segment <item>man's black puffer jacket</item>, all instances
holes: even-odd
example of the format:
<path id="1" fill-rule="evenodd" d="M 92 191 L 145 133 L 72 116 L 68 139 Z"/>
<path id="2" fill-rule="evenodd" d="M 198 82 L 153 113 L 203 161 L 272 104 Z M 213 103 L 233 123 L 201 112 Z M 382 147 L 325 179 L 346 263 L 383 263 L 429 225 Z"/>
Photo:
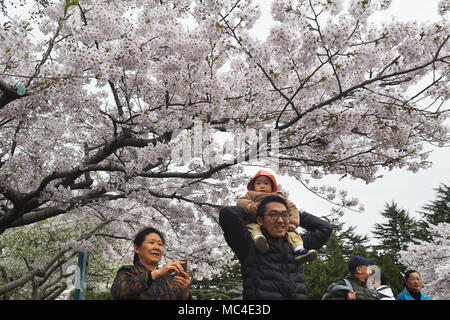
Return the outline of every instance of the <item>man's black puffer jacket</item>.
<path id="1" fill-rule="evenodd" d="M 302 265 L 295 263 L 293 252 L 286 238 L 272 238 L 265 230 L 261 229 L 267 240 L 270 250 L 262 255 L 256 248 L 245 223 L 245 212 L 239 207 L 231 206 L 221 209 L 219 216 L 219 222 L 224 232 L 225 239 L 240 261 L 243 280 L 243 299 L 268 299 L 272 300 L 281 299 L 306 299 Z M 300 226 L 310 232 L 302 236 L 305 249 L 319 249 L 328 239 L 332 231 L 331 224 L 305 212 L 301 214 Z"/>
<path id="2" fill-rule="evenodd" d="M 267 240 L 270 250 L 264 254 L 261 254 L 254 245 L 249 247 L 247 256 L 240 259 L 244 285 L 243 292 L 243 299 L 269 299 L 273 300 L 280 299 L 305 299 L 305 286 L 303 277 L 302 266 L 295 262 L 293 252 L 286 238 L 272 238 L 263 228 L 262 231 Z"/>

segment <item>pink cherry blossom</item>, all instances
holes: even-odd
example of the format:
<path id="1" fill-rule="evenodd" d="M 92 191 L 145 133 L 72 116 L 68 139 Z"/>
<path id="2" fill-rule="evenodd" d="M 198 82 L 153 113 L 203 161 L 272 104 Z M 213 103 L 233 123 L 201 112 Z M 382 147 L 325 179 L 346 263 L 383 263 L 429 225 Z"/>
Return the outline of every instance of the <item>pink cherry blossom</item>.
<path id="1" fill-rule="evenodd" d="M 389 6 L 391 1 L 274 0 L 271 7 L 274 23 L 266 40 L 256 37 L 252 30 L 262 11 L 257 0 L 92 1 L 58 1 L 45 7 L 38 18 L 3 16 L 0 33 L 0 233 L 8 242 L 9 249 L 2 252 L 13 268 L 8 269 L 16 280 L 41 269 L 50 271 L 59 260 L 74 264 L 73 250 L 86 249 L 117 266 L 132 259 L 131 239 L 143 225 L 153 225 L 167 233 L 168 242 L 164 259 L 168 261 L 188 256 L 191 270 L 197 277 L 209 277 L 232 259 L 217 222 L 219 207 L 235 203 L 250 178 L 244 174 L 243 155 L 236 150 L 227 154 L 222 134 L 235 138 L 246 132 L 276 131 L 279 147 L 256 164 L 265 168 L 277 162 L 279 175 L 292 176 L 313 192 L 341 207 L 361 211 L 365 208 L 357 199 L 334 186 L 316 187 L 310 182 L 330 174 L 371 182 L 378 178 L 380 169 L 406 168 L 414 172 L 428 167 L 428 143 L 440 146 L 448 145 L 449 51 L 448 1 L 440 1 L 441 20 L 426 23 L 390 21 L 376 24 L 368 19 L 372 14 Z M 42 241 L 49 249 L 27 266 L 17 256 L 18 245 L 12 239 L 26 239 L 35 231 L 38 239 L 45 239 L 46 230 L 52 230 L 52 240 Z M 26 87 L 26 95 L 18 96 L 13 89 L 18 83 Z M 252 143 L 243 150 L 248 158 L 256 144 Z M 201 124 L 201 140 L 195 140 L 197 123 Z"/>

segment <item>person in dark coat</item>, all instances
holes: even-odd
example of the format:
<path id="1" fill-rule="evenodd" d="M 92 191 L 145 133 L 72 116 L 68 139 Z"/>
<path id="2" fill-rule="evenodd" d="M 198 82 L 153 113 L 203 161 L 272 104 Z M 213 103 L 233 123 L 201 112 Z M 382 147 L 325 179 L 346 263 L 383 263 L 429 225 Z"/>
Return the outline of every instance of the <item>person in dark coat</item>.
<path id="1" fill-rule="evenodd" d="M 369 259 L 361 256 L 353 256 L 348 263 L 349 274 L 345 278 L 351 287 L 349 290 L 338 290 L 329 292 L 323 300 L 378 300 L 380 299 L 375 289 L 369 288 L 367 285 L 367 279 L 373 274 L 370 266 L 375 261 L 374 257 Z M 346 282 L 343 280 L 337 283 L 337 287 L 346 286 Z"/>
<path id="2" fill-rule="evenodd" d="M 304 278 L 302 265 L 297 264 L 286 236 L 289 225 L 289 217 L 286 200 L 274 195 L 263 199 L 257 209 L 256 220 L 269 245 L 269 250 L 263 254 L 257 248 L 246 226 L 246 212 L 238 206 L 229 206 L 222 208 L 219 214 L 219 222 L 224 234 L 225 239 L 240 261 L 243 280 L 243 300 L 266 299 L 274 300 L 281 299 L 306 299 Z M 329 223 L 304 211 L 300 226 L 310 232 L 302 235 L 305 249 L 318 249 L 325 244 L 332 232 L 332 228 Z"/>

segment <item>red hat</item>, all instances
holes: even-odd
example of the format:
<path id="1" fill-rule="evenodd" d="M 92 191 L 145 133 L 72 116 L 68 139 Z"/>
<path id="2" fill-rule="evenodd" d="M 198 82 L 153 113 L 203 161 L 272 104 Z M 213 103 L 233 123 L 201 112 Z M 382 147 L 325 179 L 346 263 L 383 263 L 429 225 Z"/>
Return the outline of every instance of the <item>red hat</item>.
<path id="1" fill-rule="evenodd" d="M 257 177 L 262 176 L 267 176 L 272 182 L 273 188 L 272 192 L 276 192 L 277 190 L 277 184 L 274 176 L 269 172 L 264 170 L 259 170 L 256 175 L 251 179 L 247 185 L 247 190 L 249 191 L 253 191 L 254 189 L 254 181 Z"/>

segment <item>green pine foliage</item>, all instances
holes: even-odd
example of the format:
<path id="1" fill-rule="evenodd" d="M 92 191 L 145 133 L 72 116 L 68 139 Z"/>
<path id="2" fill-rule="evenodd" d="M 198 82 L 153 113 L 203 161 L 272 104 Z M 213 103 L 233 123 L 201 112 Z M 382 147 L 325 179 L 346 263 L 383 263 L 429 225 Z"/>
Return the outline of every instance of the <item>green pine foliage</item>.
<path id="1" fill-rule="evenodd" d="M 419 229 L 419 226 L 416 220 L 412 217 L 403 209 L 398 206 L 394 201 L 390 204 L 385 204 L 385 210 L 380 214 L 388 220 L 384 223 L 376 223 L 373 230 L 374 238 L 379 240 L 379 244 L 374 247 L 377 250 L 382 254 L 390 255 L 395 263 L 398 263 L 398 254 L 401 250 L 405 250 L 410 243 L 417 243 L 417 237 Z"/>
<path id="2" fill-rule="evenodd" d="M 421 240 L 429 241 L 431 240 L 431 236 L 426 230 L 428 224 L 436 225 L 440 223 L 450 223 L 450 187 L 445 184 L 441 184 L 438 188 L 435 189 L 436 193 L 436 199 L 430 202 L 422 207 L 422 211 L 419 211 L 423 218 L 419 223 L 420 229 L 418 236 Z"/>
<path id="3" fill-rule="evenodd" d="M 332 252 L 328 260 L 324 261 L 318 259 L 308 264 L 304 265 L 304 270 L 307 298 L 311 300 L 316 300 L 321 299 L 327 288 L 332 283 L 341 280 L 348 272 L 347 265 L 340 248 L 336 246 L 336 250 Z"/>

